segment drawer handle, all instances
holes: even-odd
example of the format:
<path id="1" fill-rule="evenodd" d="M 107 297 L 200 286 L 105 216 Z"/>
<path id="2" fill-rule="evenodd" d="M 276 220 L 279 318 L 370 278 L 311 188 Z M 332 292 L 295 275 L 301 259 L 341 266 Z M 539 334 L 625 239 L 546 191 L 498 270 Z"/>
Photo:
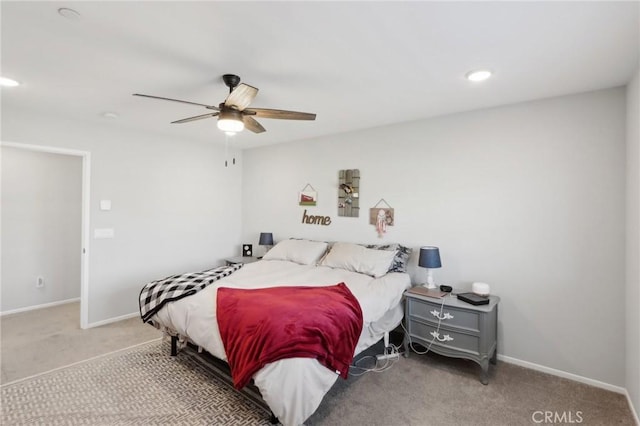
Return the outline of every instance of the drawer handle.
<path id="1" fill-rule="evenodd" d="M 445 312 L 442 316 L 437 310 L 434 310 L 430 312 L 432 315 L 440 320 L 454 319 L 453 318 L 455 317 L 448 312 Z"/>
<path id="2" fill-rule="evenodd" d="M 446 334 L 441 338 L 439 333 L 435 331 L 432 331 L 430 334 L 436 339 L 441 342 L 445 342 L 452 341 L 455 340 L 447 334 Z"/>

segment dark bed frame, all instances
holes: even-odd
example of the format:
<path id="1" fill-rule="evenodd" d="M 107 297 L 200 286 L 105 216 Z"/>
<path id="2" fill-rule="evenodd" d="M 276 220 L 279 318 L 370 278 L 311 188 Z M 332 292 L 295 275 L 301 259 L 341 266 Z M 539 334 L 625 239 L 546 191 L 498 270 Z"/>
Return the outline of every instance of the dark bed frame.
<path id="1" fill-rule="evenodd" d="M 186 344 L 189 349 L 197 353 L 199 357 L 215 370 L 216 375 L 236 391 L 241 393 L 244 397 L 252 401 L 269 413 L 269 419 L 270 423 L 275 425 L 280 423 L 278 419 L 271 410 L 267 403 L 263 400 L 259 390 L 252 382 L 240 391 L 234 388 L 229 365 L 224 361 L 216 357 L 197 345 L 187 340 Z M 383 340 L 381 340 L 369 348 L 365 350 L 353 359 L 353 364 L 362 357 L 369 356 L 373 354 L 380 353 L 384 348 Z M 404 330 L 399 326 L 390 332 L 390 341 L 400 347 L 404 337 Z M 178 342 L 179 340 L 177 335 L 170 335 L 171 339 L 171 356 L 177 356 L 178 352 Z"/>
<path id="2" fill-rule="evenodd" d="M 187 342 L 187 347 L 192 350 L 198 353 L 199 358 L 205 361 L 208 365 L 212 367 L 213 372 L 226 383 L 233 387 L 233 383 L 229 365 L 224 361 L 214 356 L 191 342 Z M 265 411 L 269 413 L 269 420 L 271 424 L 278 424 L 279 420 L 271 410 L 265 401 L 263 400 L 258 388 L 252 382 L 239 392 L 236 388 L 232 388 L 237 392 L 241 393 L 244 397 L 252 401 L 256 404 L 262 407 Z M 171 356 L 175 357 L 178 353 L 178 336 L 171 335 Z"/>

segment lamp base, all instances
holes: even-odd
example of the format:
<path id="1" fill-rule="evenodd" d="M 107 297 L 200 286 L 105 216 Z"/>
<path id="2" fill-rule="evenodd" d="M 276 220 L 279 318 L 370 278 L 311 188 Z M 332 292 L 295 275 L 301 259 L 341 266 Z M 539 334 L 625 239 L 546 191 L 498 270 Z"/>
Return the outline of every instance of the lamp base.
<path id="1" fill-rule="evenodd" d="M 433 277 L 432 269 L 428 268 L 427 269 L 427 280 L 425 284 L 423 286 L 427 288 L 428 289 L 435 289 L 437 288 Z"/>

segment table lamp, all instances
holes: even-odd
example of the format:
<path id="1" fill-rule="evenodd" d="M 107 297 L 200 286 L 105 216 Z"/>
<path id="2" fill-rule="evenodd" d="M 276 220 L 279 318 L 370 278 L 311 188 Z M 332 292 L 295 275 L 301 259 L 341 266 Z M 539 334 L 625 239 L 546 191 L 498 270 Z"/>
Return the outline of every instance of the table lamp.
<path id="1" fill-rule="evenodd" d="M 439 268 L 442 266 L 438 247 L 430 246 L 420 247 L 420 252 L 418 265 L 421 267 L 427 268 L 427 281 L 424 286 L 429 289 L 436 289 L 432 273 L 432 269 Z"/>
<path id="2" fill-rule="evenodd" d="M 272 233 L 260 233 L 259 244 L 259 245 L 264 246 L 266 246 L 265 253 L 274 245 Z"/>

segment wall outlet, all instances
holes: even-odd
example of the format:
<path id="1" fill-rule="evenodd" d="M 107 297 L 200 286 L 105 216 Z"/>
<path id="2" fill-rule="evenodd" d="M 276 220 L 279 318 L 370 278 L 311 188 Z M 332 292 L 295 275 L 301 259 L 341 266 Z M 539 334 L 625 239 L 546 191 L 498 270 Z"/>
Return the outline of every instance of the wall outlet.
<path id="1" fill-rule="evenodd" d="M 43 288 L 45 284 L 44 279 L 42 276 L 38 276 L 36 282 L 36 288 Z"/>

